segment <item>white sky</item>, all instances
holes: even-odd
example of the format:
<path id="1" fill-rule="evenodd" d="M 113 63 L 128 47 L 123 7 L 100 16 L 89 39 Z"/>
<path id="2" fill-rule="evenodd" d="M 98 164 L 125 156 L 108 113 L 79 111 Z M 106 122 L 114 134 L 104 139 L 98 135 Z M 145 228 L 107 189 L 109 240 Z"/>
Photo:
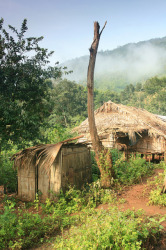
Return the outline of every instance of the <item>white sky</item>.
<path id="1" fill-rule="evenodd" d="M 0 0 L 0 17 L 3 17 L 5 22 L 5 27 L 9 24 L 19 29 L 24 18 L 27 18 L 28 22 L 28 36 L 44 36 L 44 40 L 40 45 L 44 47 L 55 51 L 55 53 L 51 60 L 54 62 L 58 61 L 61 63 L 69 59 L 89 54 L 88 48 L 89 48 L 93 39 L 93 21 L 99 21 L 101 28 L 107 19 L 107 25 L 102 35 L 100 42 L 99 50 L 110 50 L 130 42 L 137 42 L 154 38 L 166 36 L 166 0 L 83 0 Z"/>

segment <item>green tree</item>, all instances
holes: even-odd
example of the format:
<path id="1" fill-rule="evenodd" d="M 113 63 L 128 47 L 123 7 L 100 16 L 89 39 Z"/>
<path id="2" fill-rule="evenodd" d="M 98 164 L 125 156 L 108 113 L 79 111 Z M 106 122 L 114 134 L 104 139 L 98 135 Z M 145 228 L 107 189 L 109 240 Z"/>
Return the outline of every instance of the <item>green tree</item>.
<path id="1" fill-rule="evenodd" d="M 32 37 L 26 38 L 25 34 L 28 28 L 26 18 L 22 23 L 20 31 L 10 25 L 8 33 L 3 27 L 3 18 L 0 21 L 0 145 L 4 147 L 9 139 L 15 143 L 20 143 L 25 140 L 35 141 L 39 134 L 39 127 L 42 123 L 45 117 L 49 115 L 48 89 L 50 81 L 49 83 L 45 79 L 61 77 L 61 68 L 58 68 L 55 63 L 55 67 L 49 67 L 49 59 L 53 52 L 48 52 L 48 50 L 40 47 L 39 43 L 44 37 L 35 38 L 37 37 Z M 14 33 L 13 37 L 10 33 Z"/>
<path id="2" fill-rule="evenodd" d="M 110 100 L 113 102 L 118 103 L 120 102 L 119 94 L 110 90 L 103 91 L 101 90 L 95 89 L 94 92 L 94 99 L 95 109 L 98 108 L 106 102 Z"/>
<path id="3" fill-rule="evenodd" d="M 166 88 L 166 77 L 161 78 L 155 77 L 148 79 L 143 86 L 145 92 L 149 94 L 153 94 L 159 91 L 160 90 L 162 89 L 160 88 Z"/>
<path id="4" fill-rule="evenodd" d="M 126 86 L 124 90 L 120 93 L 120 99 L 122 103 L 126 105 L 127 104 L 129 103 L 133 96 L 135 89 L 134 85 L 132 84 L 130 84 Z"/>
<path id="5" fill-rule="evenodd" d="M 159 77 L 154 77 L 149 79 L 148 79 L 143 86 L 143 89 L 145 93 L 144 106 L 144 108 L 153 113 L 159 114 L 162 115 L 166 115 L 166 107 L 165 103 L 166 97 L 166 77 L 158 78 Z"/>
<path id="6" fill-rule="evenodd" d="M 65 127 L 77 125 L 80 121 L 84 120 L 87 116 L 87 93 L 86 89 L 82 86 L 73 82 L 66 80 L 64 80 L 55 85 L 51 92 L 52 94 L 51 102 L 53 103 L 53 111 L 49 119 L 48 123 L 52 126 L 56 123 L 60 124 Z"/>

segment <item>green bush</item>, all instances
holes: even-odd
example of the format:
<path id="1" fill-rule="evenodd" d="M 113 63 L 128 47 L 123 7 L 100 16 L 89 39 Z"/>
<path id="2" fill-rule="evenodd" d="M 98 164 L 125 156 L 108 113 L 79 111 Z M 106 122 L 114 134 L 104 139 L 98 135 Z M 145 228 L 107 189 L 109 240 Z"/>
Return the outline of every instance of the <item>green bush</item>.
<path id="1" fill-rule="evenodd" d="M 91 209 L 95 207 L 101 203 L 112 203 L 116 202 L 116 197 L 115 193 L 111 190 L 107 190 L 101 189 L 100 182 L 99 180 L 91 184 L 81 191 L 71 188 L 63 195 L 62 191 L 55 202 L 48 199 L 46 200 L 45 204 L 42 204 L 43 212 L 47 214 L 44 216 L 38 214 L 39 208 L 38 199 L 36 198 L 33 205 L 36 210 L 37 214 L 34 214 L 20 210 L 16 211 L 15 208 L 16 202 L 13 200 L 5 200 L 4 214 L 0 214 L 0 248 L 5 249 L 9 248 L 17 249 L 21 248 L 25 249 L 28 248 L 44 239 L 46 235 L 50 235 L 55 231 L 57 231 L 67 226 L 74 225 L 80 223 L 80 216 L 82 219 L 85 215 L 71 216 L 71 214 L 80 211 L 87 214 Z"/>
<path id="2" fill-rule="evenodd" d="M 106 189 L 102 189 L 99 180 L 92 183 L 84 189 L 82 191 L 71 188 L 64 194 L 61 192 L 56 202 L 47 199 L 45 204 L 42 205 L 44 214 L 40 215 L 38 213 L 40 204 L 36 205 L 36 200 L 34 204 L 37 214 L 33 214 L 22 210 L 15 210 L 15 206 L 16 202 L 11 200 L 6 200 L 5 203 L 4 213 L 0 215 L 0 248 L 5 249 L 11 248 L 14 249 L 27 249 L 37 243 L 42 242 L 52 234 L 58 233 L 66 227 L 71 227 L 70 234 L 70 239 L 68 236 L 68 244 L 65 239 L 57 240 L 56 245 L 60 249 L 74 249 L 80 246 L 84 249 L 105 249 L 109 248 L 116 249 L 141 249 L 141 244 L 151 235 L 156 234 L 159 229 L 159 222 L 146 218 L 142 214 L 131 211 L 123 213 L 117 210 L 115 206 L 117 200 L 116 195 L 112 190 Z M 94 209 L 97 205 L 107 203 L 114 204 L 114 208 L 111 208 L 109 214 L 107 211 Z M 72 230 L 79 232 L 73 235 Z M 80 225 L 80 227 L 75 227 L 76 225 Z"/>
<path id="3" fill-rule="evenodd" d="M 157 190 L 152 190 L 150 193 L 149 199 L 149 203 L 147 204 L 152 205 L 166 206 L 166 194 L 164 193 L 165 194 L 161 194 L 161 189 L 159 188 L 155 189 Z"/>
<path id="4" fill-rule="evenodd" d="M 114 165 L 113 166 L 115 172 L 116 178 L 120 183 L 126 185 L 130 185 L 136 183 L 137 183 L 145 176 L 151 174 L 154 168 L 153 164 L 149 163 L 146 162 L 146 160 L 138 157 L 135 159 L 132 158 L 128 161 L 124 161 L 120 159 L 116 161 Z"/>
<path id="5" fill-rule="evenodd" d="M 121 160 L 122 155 L 122 151 L 121 153 L 118 149 L 111 149 L 110 152 L 112 156 L 112 159 L 113 167 L 120 158 Z"/>
<path id="6" fill-rule="evenodd" d="M 104 210 L 99 210 L 91 212 L 91 215 L 87 216 L 85 220 L 81 225 L 77 226 L 72 226 L 71 229 L 61 236 L 57 237 L 54 245 L 55 249 L 91 249 L 138 249 L 142 249 L 143 243 L 148 242 L 150 237 L 156 234 L 160 231 L 160 221 L 153 219 L 145 217 L 143 215 L 140 211 L 136 212 L 129 210 L 125 212 L 120 212 L 115 206 L 114 208 L 110 208 L 109 212 Z"/>
<path id="7" fill-rule="evenodd" d="M 7 205 L 4 208 L 4 213 L 2 214 L 0 214 L 0 249 L 5 249 L 11 244 L 11 240 L 15 237 L 17 230 L 16 226 L 17 224 L 17 218 L 16 214 L 13 213 L 14 209 L 14 203 L 10 201 L 6 201 Z"/>
<path id="8" fill-rule="evenodd" d="M 151 188 L 152 190 L 150 191 L 149 200 L 148 204 L 151 205 L 153 205 L 166 206 L 166 193 L 161 193 L 161 192 L 163 185 L 163 181 L 166 174 L 166 164 L 164 163 L 160 163 L 160 167 L 164 168 L 165 169 L 164 173 L 160 173 L 156 176 L 155 176 L 153 180 L 149 181 L 148 184 Z"/>
<path id="9" fill-rule="evenodd" d="M 21 248 L 26 249 L 31 246 L 35 243 L 39 242 L 40 238 L 42 238 L 46 236 L 44 235 L 49 235 L 59 227 L 57 218 L 56 218 L 52 216 L 47 216 L 43 218 L 39 214 L 25 213 L 19 209 L 17 213 L 14 207 L 15 203 L 7 200 L 4 209 L 4 213 L 0 215 L 0 249 L 6 249 L 10 248 L 15 249 L 19 249 Z"/>
<path id="10" fill-rule="evenodd" d="M 88 185 L 82 190 L 78 190 L 73 187 L 70 187 L 70 188 L 65 194 L 61 191 L 60 195 L 56 196 L 56 200 L 57 200 L 58 197 L 58 201 L 51 201 L 50 199 L 47 199 L 45 205 L 43 205 L 43 210 L 44 212 L 49 214 L 53 213 L 57 215 L 71 214 L 72 213 L 84 210 L 86 208 L 93 208 L 100 204 L 111 203 L 115 203 L 117 199 L 116 200 L 116 195 L 114 191 L 109 189 L 110 190 L 102 189 L 101 187 L 100 180 L 96 180 L 98 181 L 92 183 Z"/>
<path id="11" fill-rule="evenodd" d="M 0 185 L 3 185 L 4 187 L 5 192 L 16 192 L 17 188 L 17 172 L 13 167 L 13 162 L 10 160 L 12 155 L 16 153 L 17 151 L 17 147 L 10 145 L 9 146 L 10 149 L 7 151 L 2 151 L 0 157 Z"/>

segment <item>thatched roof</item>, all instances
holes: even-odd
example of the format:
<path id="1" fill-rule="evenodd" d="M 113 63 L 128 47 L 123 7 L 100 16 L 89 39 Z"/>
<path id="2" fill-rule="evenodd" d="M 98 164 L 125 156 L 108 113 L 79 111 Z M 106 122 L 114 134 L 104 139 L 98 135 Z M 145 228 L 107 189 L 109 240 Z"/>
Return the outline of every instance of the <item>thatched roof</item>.
<path id="1" fill-rule="evenodd" d="M 150 136 L 160 137 L 159 136 L 166 138 L 166 123 L 156 115 L 153 114 L 143 109 L 127 106 L 120 104 L 116 104 L 110 101 L 108 101 L 95 111 L 95 120 L 98 133 L 99 137 L 101 138 L 109 134 L 114 133 L 119 133 L 117 132 L 128 134 L 129 138 L 133 139 L 136 133 L 141 133 L 146 130 Z M 83 134 L 89 140 L 90 140 L 88 120 L 87 118 L 86 120 L 82 122 L 80 126 L 74 129 L 80 134 Z"/>
<path id="2" fill-rule="evenodd" d="M 43 144 L 28 148 L 18 152 L 12 156 L 11 160 L 14 160 L 14 167 L 17 168 L 28 168 L 32 165 L 35 167 L 39 165 L 42 170 L 46 173 L 48 174 L 52 165 L 56 158 L 62 146 L 62 145 L 80 138 L 82 137 L 82 135 L 74 138 L 71 138 L 64 141 L 60 142 L 56 144 Z"/>

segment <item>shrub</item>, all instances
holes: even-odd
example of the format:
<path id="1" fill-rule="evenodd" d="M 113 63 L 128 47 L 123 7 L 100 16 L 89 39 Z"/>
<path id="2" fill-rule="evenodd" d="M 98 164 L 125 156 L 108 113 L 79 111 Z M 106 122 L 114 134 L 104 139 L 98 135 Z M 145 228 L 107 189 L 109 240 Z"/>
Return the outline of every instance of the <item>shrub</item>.
<path id="1" fill-rule="evenodd" d="M 1 215 L 0 213 L 0 249 L 6 249 L 8 245 L 12 244 L 11 243 L 11 240 L 15 237 L 17 229 L 16 230 L 17 218 L 16 214 L 13 213 L 14 209 L 14 203 L 10 201 L 6 201 L 7 204 L 4 208 L 4 213 Z"/>
<path id="2" fill-rule="evenodd" d="M 111 149 L 110 152 L 112 156 L 112 159 L 113 167 L 120 158 L 121 160 L 122 155 L 122 151 L 121 153 L 118 149 Z"/>
<path id="3" fill-rule="evenodd" d="M 47 216 L 43 218 L 38 214 L 27 213 L 23 213 L 23 211 L 19 210 L 18 213 L 14 213 L 16 212 L 14 207 L 15 203 L 7 200 L 4 209 L 4 213 L 0 215 L 0 249 L 6 249 L 10 248 L 15 249 L 19 249 L 21 248 L 26 249 L 36 243 L 40 241 L 38 240 L 48 234 L 49 235 L 58 228 L 58 220 L 52 216 Z"/>
<path id="4" fill-rule="evenodd" d="M 6 199 L 5 203 L 4 212 L 2 215 L 0 213 L 0 248 L 6 249 L 8 248 L 19 249 L 21 248 L 26 249 L 37 243 L 46 236 L 67 226 L 74 225 L 80 223 L 80 216 L 82 219 L 87 216 L 82 215 L 82 213 L 88 214 L 91 209 L 95 207 L 101 203 L 113 203 L 116 201 L 116 197 L 115 193 L 111 190 L 107 190 L 101 189 L 99 180 L 86 187 L 86 189 L 78 190 L 71 188 L 64 194 L 61 192 L 56 202 L 47 199 L 45 205 L 43 203 L 43 211 L 50 215 L 42 216 L 38 214 L 34 214 L 27 212 L 18 209 L 17 213 L 14 207 L 16 203 L 14 201 Z M 37 212 L 39 211 L 39 204 L 37 196 L 34 202 L 34 206 Z M 71 213 L 77 212 L 81 211 L 81 215 L 71 216 Z"/>
<path id="5" fill-rule="evenodd" d="M 117 180 L 122 184 L 126 185 L 130 185 L 136 183 L 138 183 L 142 178 L 143 177 L 152 173 L 152 171 L 154 168 L 153 164 L 149 163 L 146 162 L 146 160 L 138 157 L 135 159 L 132 158 L 128 161 L 124 161 L 120 159 L 116 161 L 113 167 L 114 169 Z"/>
<path id="6" fill-rule="evenodd" d="M 161 194 L 161 189 L 159 188 L 155 189 L 157 190 L 152 190 L 150 193 L 149 199 L 149 203 L 147 204 L 152 205 L 166 206 L 166 194 L 164 193 L 165 194 Z"/>
<path id="7" fill-rule="evenodd" d="M 159 173 L 156 177 L 155 175 L 154 180 L 149 181 L 148 184 L 151 188 L 152 190 L 150 191 L 149 200 L 148 204 L 151 205 L 153 205 L 166 206 L 166 193 L 161 193 L 162 188 L 163 184 L 163 182 L 166 172 L 166 167 L 165 163 L 161 163 L 160 166 L 161 166 L 165 169 L 164 173 Z"/>
<path id="8" fill-rule="evenodd" d="M 54 245 L 55 249 L 127 249 L 141 249 L 143 243 L 147 242 L 150 237 L 156 234 L 160 231 L 160 221 L 153 219 L 145 217 L 140 211 L 136 212 L 129 210 L 125 212 L 120 212 L 115 206 L 114 208 L 110 208 L 109 212 L 104 210 L 92 211 L 91 215 L 87 216 L 84 222 L 80 225 L 71 227 L 71 229 L 61 236 L 57 237 Z"/>
<path id="9" fill-rule="evenodd" d="M 13 167 L 13 163 L 10 159 L 13 154 L 16 153 L 17 149 L 15 146 L 10 145 L 8 146 L 12 146 L 8 151 L 2 151 L 1 154 L 0 159 L 0 185 L 3 185 L 4 187 L 4 191 L 7 192 L 16 192 L 17 188 L 17 172 Z"/>
<path id="10" fill-rule="evenodd" d="M 100 180 L 96 180 L 98 181 L 92 183 L 88 185 L 82 190 L 78 190 L 73 187 L 70 187 L 70 189 L 64 193 L 61 191 L 60 195 L 58 195 L 58 201 L 54 202 L 49 199 L 47 199 L 45 205 L 43 205 L 43 211 L 47 213 L 54 213 L 54 215 L 59 215 L 70 214 L 75 212 L 82 211 L 87 207 L 90 208 L 95 207 L 100 204 L 111 203 L 115 203 L 117 199 L 116 200 L 116 195 L 114 191 L 109 189 L 109 190 L 101 188 Z"/>

